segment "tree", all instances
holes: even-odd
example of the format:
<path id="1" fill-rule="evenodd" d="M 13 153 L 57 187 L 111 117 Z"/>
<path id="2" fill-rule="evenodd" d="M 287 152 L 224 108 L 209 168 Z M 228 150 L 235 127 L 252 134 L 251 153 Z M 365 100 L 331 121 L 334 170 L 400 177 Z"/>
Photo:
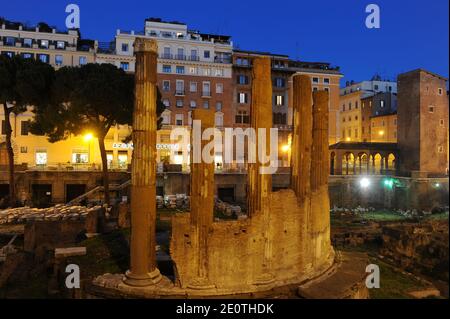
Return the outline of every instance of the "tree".
<path id="1" fill-rule="evenodd" d="M 15 207 L 16 201 L 14 171 L 14 152 L 11 139 L 12 133 L 12 129 L 10 119 L 11 113 L 16 115 L 25 111 L 29 105 L 36 106 L 48 103 L 50 94 L 49 94 L 54 75 L 54 71 L 52 67 L 40 61 L 32 59 L 25 59 L 18 56 L 10 57 L 3 55 L 0 58 L 0 101 L 3 105 L 5 120 L 6 147 L 8 155 L 9 187 L 9 202 L 10 206 Z"/>
<path id="2" fill-rule="evenodd" d="M 102 171 L 104 191 L 104 200 L 106 204 L 110 204 L 109 189 L 109 179 L 105 146 L 104 141 L 106 135 L 111 127 L 117 124 L 130 124 L 132 120 L 132 113 L 134 101 L 134 76 L 110 64 L 87 64 L 80 67 L 65 67 L 56 71 L 54 84 L 52 90 L 52 101 L 47 105 L 42 105 L 36 109 L 34 120 L 31 124 L 31 132 L 35 134 L 46 134 L 50 142 L 56 142 L 67 138 L 72 135 L 78 135 L 88 132 L 93 134 L 98 140 L 102 163 Z"/>

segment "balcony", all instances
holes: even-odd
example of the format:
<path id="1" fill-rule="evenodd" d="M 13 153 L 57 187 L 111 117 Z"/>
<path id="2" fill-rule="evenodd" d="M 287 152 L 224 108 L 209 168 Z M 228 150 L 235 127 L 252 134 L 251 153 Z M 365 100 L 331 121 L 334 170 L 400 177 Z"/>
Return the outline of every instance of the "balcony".
<path id="1" fill-rule="evenodd" d="M 200 61 L 200 57 L 195 55 L 190 55 L 192 56 L 188 56 L 188 60 L 191 61 Z"/>
<path id="2" fill-rule="evenodd" d="M 227 64 L 231 63 L 231 58 L 229 57 L 217 57 L 217 56 L 214 58 L 214 62 L 217 63 Z"/>
<path id="3" fill-rule="evenodd" d="M 185 90 L 183 89 L 176 89 L 175 94 L 175 96 L 185 96 Z"/>
<path id="4" fill-rule="evenodd" d="M 169 53 L 163 53 L 159 55 L 159 58 L 164 59 L 173 59 L 173 55 Z"/>
<path id="5" fill-rule="evenodd" d="M 184 61 L 186 60 L 186 55 L 178 54 L 177 53 L 174 57 L 175 60 L 179 60 Z"/>

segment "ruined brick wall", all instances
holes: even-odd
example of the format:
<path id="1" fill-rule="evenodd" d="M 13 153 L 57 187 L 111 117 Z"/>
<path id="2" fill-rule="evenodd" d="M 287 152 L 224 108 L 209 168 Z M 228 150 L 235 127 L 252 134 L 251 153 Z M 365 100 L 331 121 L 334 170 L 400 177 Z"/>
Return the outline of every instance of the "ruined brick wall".
<path id="1" fill-rule="evenodd" d="M 234 291 L 234 293 L 247 291 L 261 287 L 258 280 L 264 273 L 261 263 L 263 253 L 266 246 L 264 236 L 265 232 L 262 215 L 255 215 L 250 219 L 235 221 L 226 221 L 213 223 L 208 235 L 208 260 L 207 271 L 210 282 L 214 284 L 217 289 Z M 306 231 L 306 223 L 296 197 L 292 190 L 281 190 L 270 194 L 270 208 L 271 215 L 268 234 L 270 266 L 268 270 L 274 276 L 272 284 L 283 284 L 293 282 L 299 282 L 318 275 L 331 266 L 334 256 L 332 249 L 323 254 L 307 255 L 304 250 L 313 251 L 319 247 L 309 247 L 313 242 Z M 192 232 L 188 214 L 182 214 L 173 218 L 172 227 L 171 256 L 176 265 L 177 279 L 181 286 L 185 289 L 196 276 L 196 264 L 192 262 L 197 259 L 196 253 L 192 246 Z"/>

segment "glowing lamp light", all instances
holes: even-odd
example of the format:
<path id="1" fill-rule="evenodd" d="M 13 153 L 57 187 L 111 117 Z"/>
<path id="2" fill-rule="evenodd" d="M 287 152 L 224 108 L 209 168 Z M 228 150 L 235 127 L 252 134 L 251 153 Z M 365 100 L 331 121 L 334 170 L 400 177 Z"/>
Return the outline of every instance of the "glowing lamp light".
<path id="1" fill-rule="evenodd" d="M 433 185 L 437 188 L 441 187 L 440 186 L 440 183 L 436 183 Z"/>
<path id="2" fill-rule="evenodd" d="M 352 138 L 348 137 L 347 136 L 346 141 L 351 141 L 351 139 Z"/>
<path id="3" fill-rule="evenodd" d="M 282 148 L 281 148 L 283 152 L 288 152 L 290 149 L 290 145 L 286 144 L 287 145 L 283 145 Z"/>
<path id="4" fill-rule="evenodd" d="M 87 142 L 93 139 L 93 135 L 92 133 L 89 133 L 85 134 L 83 138 L 85 139 L 83 140 Z"/>
<path id="5" fill-rule="evenodd" d="M 359 181 L 361 188 L 367 189 L 365 188 L 368 188 L 370 185 L 371 184 L 369 179 L 367 178 L 363 178 Z"/>
<path id="6" fill-rule="evenodd" d="M 384 181 L 384 185 L 389 188 L 392 188 L 394 184 L 394 183 L 393 179 L 385 179 Z"/>
<path id="7" fill-rule="evenodd" d="M 382 136 L 384 135 L 384 131 L 379 131 L 379 135 Z"/>

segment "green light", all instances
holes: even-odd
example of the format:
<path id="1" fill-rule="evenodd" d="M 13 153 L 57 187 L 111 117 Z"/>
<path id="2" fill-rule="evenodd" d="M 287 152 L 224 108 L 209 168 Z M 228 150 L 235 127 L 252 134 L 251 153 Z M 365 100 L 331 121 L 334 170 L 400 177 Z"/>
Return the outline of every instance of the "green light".
<path id="1" fill-rule="evenodd" d="M 384 185 L 387 187 L 392 188 L 394 184 L 394 183 L 393 179 L 385 179 L 384 181 Z"/>

